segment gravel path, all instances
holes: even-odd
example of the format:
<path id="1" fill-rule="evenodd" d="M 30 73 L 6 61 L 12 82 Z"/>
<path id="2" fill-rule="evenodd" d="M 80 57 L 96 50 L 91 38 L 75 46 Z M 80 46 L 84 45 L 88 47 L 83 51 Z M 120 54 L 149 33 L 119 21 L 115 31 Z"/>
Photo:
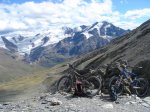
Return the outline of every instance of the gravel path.
<path id="1" fill-rule="evenodd" d="M 108 96 L 107 95 L 101 96 L 98 95 L 92 98 L 80 97 L 73 97 L 73 96 L 68 94 L 64 95 L 62 95 L 58 93 L 54 94 L 47 93 L 43 93 L 39 95 L 22 101 L 13 102 L 9 102 L 1 103 L 0 106 L 0 112 L 150 112 L 150 97 L 147 97 L 143 99 L 141 99 L 135 96 L 121 96 L 118 100 L 117 102 L 112 102 L 110 101 Z"/>

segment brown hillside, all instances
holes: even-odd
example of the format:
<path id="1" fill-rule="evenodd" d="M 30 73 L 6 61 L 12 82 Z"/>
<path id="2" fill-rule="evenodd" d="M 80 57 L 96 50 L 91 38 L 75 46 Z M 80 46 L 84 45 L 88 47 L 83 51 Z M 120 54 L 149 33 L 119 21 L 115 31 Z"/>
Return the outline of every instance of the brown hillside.
<path id="1" fill-rule="evenodd" d="M 127 60 L 131 66 L 136 66 L 134 65 L 143 66 L 143 70 L 142 71 L 144 75 L 150 79 L 150 40 L 150 20 L 147 21 L 134 30 L 127 34 L 121 37 L 114 40 L 108 45 L 102 48 L 87 54 L 83 56 L 74 62 L 74 65 L 81 69 L 83 68 L 87 68 L 92 67 L 96 68 L 104 64 L 107 64 L 111 62 L 115 61 L 119 59 Z"/>

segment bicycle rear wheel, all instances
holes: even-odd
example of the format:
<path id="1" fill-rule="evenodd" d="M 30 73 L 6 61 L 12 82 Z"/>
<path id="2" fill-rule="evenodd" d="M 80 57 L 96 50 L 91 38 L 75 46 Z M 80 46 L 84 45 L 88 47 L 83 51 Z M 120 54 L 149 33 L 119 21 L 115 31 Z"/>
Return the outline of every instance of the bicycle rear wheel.
<path id="1" fill-rule="evenodd" d="M 112 85 L 109 91 L 110 98 L 112 101 L 116 101 L 118 97 L 117 93 L 116 92 L 116 88 L 113 86 Z"/>
<path id="2" fill-rule="evenodd" d="M 101 88 L 101 81 L 99 80 L 100 79 L 94 76 L 90 77 L 84 82 L 83 90 L 85 95 L 89 97 L 92 97 L 98 94 Z"/>
<path id="3" fill-rule="evenodd" d="M 107 89 L 111 90 L 112 87 L 115 88 L 115 91 L 118 96 L 122 94 L 123 92 L 123 86 L 120 81 L 120 78 L 116 76 L 115 76 L 110 79 L 109 88 Z"/>

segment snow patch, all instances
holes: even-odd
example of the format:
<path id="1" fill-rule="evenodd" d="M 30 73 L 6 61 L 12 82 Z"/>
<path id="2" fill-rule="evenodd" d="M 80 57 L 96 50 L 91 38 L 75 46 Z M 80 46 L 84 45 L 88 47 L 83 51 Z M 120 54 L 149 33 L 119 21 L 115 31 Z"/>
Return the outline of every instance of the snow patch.
<path id="1" fill-rule="evenodd" d="M 5 36 L 5 38 L 9 40 L 11 42 L 18 46 L 18 50 L 20 53 L 24 52 L 22 53 L 27 53 L 29 54 L 32 49 L 38 46 L 47 46 L 53 44 L 54 44 L 65 38 L 69 36 L 72 36 L 70 35 L 64 35 L 64 31 L 60 28 L 61 29 L 57 29 L 53 28 L 53 29 L 44 30 L 40 31 L 36 30 L 37 31 L 18 31 L 11 33 L 9 33 L 5 35 L 0 35 L 1 38 L 1 36 Z M 44 45 L 42 40 L 44 37 L 48 37 L 49 39 Z M 4 47 L 5 49 L 5 46 L 2 39 L 0 38 L 0 47 Z M 23 38 L 20 42 L 19 40 L 20 36 L 23 36 Z M 14 36 L 15 40 L 13 38 Z"/>
<path id="2" fill-rule="evenodd" d="M 86 32 L 82 33 L 85 35 L 87 39 L 91 37 L 92 35 L 90 33 Z"/>

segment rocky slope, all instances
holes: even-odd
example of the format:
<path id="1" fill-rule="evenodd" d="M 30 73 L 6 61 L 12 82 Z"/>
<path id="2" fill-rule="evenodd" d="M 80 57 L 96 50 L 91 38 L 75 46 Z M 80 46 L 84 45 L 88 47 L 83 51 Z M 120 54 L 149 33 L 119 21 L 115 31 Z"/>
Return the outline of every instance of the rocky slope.
<path id="1" fill-rule="evenodd" d="M 9 111 L 16 112 L 30 112 L 28 111 L 37 112 L 101 112 L 115 112 L 140 112 L 144 111 L 145 112 L 149 112 L 150 108 L 150 97 L 149 97 L 142 99 L 139 98 L 135 96 L 123 96 L 116 102 L 111 102 L 109 101 L 109 97 L 105 95 L 106 96 L 100 96 L 98 95 L 91 99 L 92 98 L 76 97 L 72 97 L 71 95 L 67 94 L 65 96 L 58 94 L 43 93 L 33 97 L 32 97 L 28 99 L 15 102 L 10 102 L 0 103 L 0 111 L 5 112 L 11 112 Z"/>
<path id="2" fill-rule="evenodd" d="M 7 49 L 8 49 L 12 52 L 18 52 L 18 48 L 17 45 L 14 44 L 8 40 L 3 36 L 1 37 Z"/>
<path id="3" fill-rule="evenodd" d="M 83 68 L 87 68 L 92 67 L 96 68 L 104 64 L 108 64 L 119 59 L 127 60 L 131 66 L 143 66 L 142 73 L 144 76 L 150 79 L 150 70 L 149 72 L 150 64 L 150 25 L 150 20 L 148 20 L 137 28 L 129 33 L 119 38 L 114 39 L 110 44 L 102 48 L 92 52 L 85 55 L 81 56 L 81 58 L 76 60 L 74 64 L 74 65 L 79 67 L 80 69 Z"/>

